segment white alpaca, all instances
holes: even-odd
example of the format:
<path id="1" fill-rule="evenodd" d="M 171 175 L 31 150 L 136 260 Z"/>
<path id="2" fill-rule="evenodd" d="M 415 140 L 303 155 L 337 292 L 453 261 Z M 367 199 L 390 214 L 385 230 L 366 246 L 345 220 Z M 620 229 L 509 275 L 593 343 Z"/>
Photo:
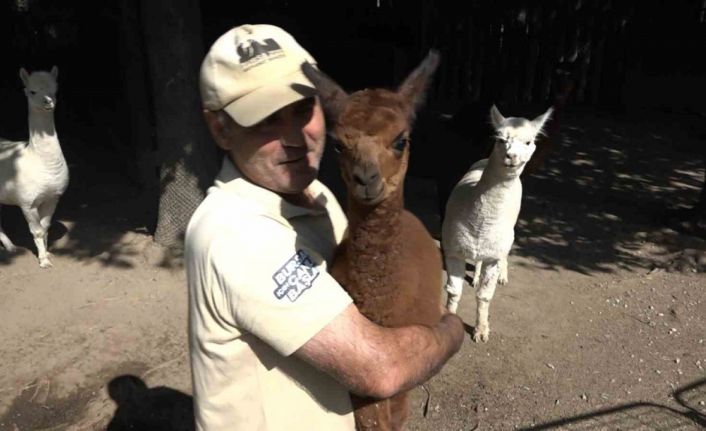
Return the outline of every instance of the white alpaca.
<path id="1" fill-rule="evenodd" d="M 28 101 L 29 140 L 16 142 L 0 139 L 0 204 L 20 206 L 27 222 L 37 248 L 40 267 L 44 268 L 52 266 L 47 249 L 47 237 L 52 217 L 59 199 L 67 187 L 69 179 L 69 172 L 57 137 L 54 120 L 54 111 L 56 104 L 56 98 L 58 69 L 55 65 L 50 72 L 39 71 L 29 74 L 24 68 L 20 68 L 20 76 L 25 87 L 24 91 Z M 15 246 L 5 234 L 0 225 L 0 243 L 9 251 L 15 251 Z"/>
<path id="2" fill-rule="evenodd" d="M 520 174 L 536 148 L 534 141 L 552 112 L 552 108 L 532 121 L 514 117 L 504 118 L 494 105 L 490 113 L 491 121 L 496 132 L 496 142 L 489 158 L 476 162 L 454 188 L 447 203 L 446 214 L 442 227 L 442 245 L 448 276 L 446 287 L 448 293 L 447 308 L 455 313 L 462 293 L 466 259 L 476 264 L 473 286 L 477 288 L 477 319 L 473 337 L 476 342 L 489 340 L 488 310 L 497 283 L 507 284 L 507 257 L 514 241 L 514 228 L 520 211 L 522 192 Z"/>

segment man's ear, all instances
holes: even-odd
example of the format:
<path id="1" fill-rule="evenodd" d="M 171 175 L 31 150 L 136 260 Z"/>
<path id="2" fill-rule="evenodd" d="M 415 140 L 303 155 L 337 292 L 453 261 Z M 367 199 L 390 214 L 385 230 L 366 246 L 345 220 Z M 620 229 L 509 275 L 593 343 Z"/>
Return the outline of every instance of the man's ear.
<path id="1" fill-rule="evenodd" d="M 211 135 L 218 146 L 223 150 L 228 151 L 231 149 L 232 141 L 230 138 L 230 124 L 227 123 L 227 119 L 222 112 L 204 109 L 203 113 L 205 121 Z"/>

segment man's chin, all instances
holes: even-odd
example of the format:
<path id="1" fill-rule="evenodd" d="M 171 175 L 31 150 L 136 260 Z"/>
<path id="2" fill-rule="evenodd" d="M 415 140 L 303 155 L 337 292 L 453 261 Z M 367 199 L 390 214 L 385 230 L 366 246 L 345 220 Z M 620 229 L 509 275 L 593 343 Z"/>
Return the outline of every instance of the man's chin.
<path id="1" fill-rule="evenodd" d="M 310 167 L 307 169 L 298 170 L 294 172 L 290 172 L 287 183 L 287 189 L 292 193 L 299 193 L 303 191 L 317 178 L 318 172 L 319 171 L 315 169 Z"/>

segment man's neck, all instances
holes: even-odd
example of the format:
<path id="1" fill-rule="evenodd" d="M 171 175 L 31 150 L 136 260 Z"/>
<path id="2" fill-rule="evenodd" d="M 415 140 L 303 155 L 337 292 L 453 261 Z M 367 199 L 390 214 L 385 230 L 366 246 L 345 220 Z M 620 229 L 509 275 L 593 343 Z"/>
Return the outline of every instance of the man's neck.
<path id="1" fill-rule="evenodd" d="M 310 186 L 301 192 L 297 193 L 283 193 L 268 189 L 269 190 L 278 195 L 284 200 L 291 204 L 305 208 L 318 210 L 325 209 L 324 205 L 317 201 L 316 197 L 310 190 Z M 237 164 L 233 156 L 230 153 L 227 157 L 235 168 L 244 179 L 251 183 L 260 187 L 267 188 L 262 185 L 250 179 Z"/>
<path id="2" fill-rule="evenodd" d="M 302 207 L 312 209 L 324 209 L 323 205 L 318 201 L 317 201 L 315 196 L 311 193 L 308 188 L 301 193 L 293 194 L 286 194 L 280 193 L 280 195 L 283 199 L 291 204 Z"/>

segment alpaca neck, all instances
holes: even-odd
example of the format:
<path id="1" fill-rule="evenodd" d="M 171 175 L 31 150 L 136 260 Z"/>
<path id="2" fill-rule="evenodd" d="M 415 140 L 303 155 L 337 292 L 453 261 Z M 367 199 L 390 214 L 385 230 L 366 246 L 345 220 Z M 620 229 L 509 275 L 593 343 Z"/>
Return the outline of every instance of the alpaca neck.
<path id="1" fill-rule="evenodd" d="M 55 127 L 53 111 L 43 111 L 30 108 L 28 116 L 29 128 L 29 136 L 28 143 L 29 148 L 41 157 L 44 161 L 59 161 L 63 160 L 63 155 L 59 143 Z"/>
<path id="2" fill-rule="evenodd" d="M 349 196 L 348 200 L 349 216 L 349 234 L 352 251 L 368 254 L 370 251 L 387 249 L 393 245 L 391 239 L 396 239 L 401 228 L 400 223 L 400 217 L 403 207 L 402 191 L 401 187 L 378 204 L 370 206 L 361 204 Z"/>
<path id="3" fill-rule="evenodd" d="M 363 310 L 368 310 L 364 304 L 371 299 L 370 292 L 376 292 L 374 297 L 379 299 L 385 297 L 392 298 L 396 290 L 396 283 L 394 283 L 395 271 L 399 266 L 402 236 L 401 216 L 403 208 L 402 194 L 399 190 L 377 205 L 371 206 L 361 205 L 349 197 L 348 202 L 348 214 L 349 222 L 346 249 L 347 258 L 350 263 L 348 277 L 349 281 L 348 290 L 353 299 L 361 306 Z"/>
<path id="4" fill-rule="evenodd" d="M 520 208 L 522 192 L 522 186 L 519 175 L 522 171 L 509 171 L 500 160 L 495 160 L 491 157 L 476 187 L 478 194 L 483 199 L 477 199 L 476 210 L 483 214 L 482 220 L 486 229 L 490 229 L 497 223 L 508 223 L 514 226 Z"/>
<path id="5" fill-rule="evenodd" d="M 524 166 L 516 170 L 512 170 L 505 166 L 494 151 L 490 157 L 477 186 L 484 189 L 491 188 L 497 188 L 502 189 L 511 188 L 520 182 L 520 175 L 524 167 Z"/>

